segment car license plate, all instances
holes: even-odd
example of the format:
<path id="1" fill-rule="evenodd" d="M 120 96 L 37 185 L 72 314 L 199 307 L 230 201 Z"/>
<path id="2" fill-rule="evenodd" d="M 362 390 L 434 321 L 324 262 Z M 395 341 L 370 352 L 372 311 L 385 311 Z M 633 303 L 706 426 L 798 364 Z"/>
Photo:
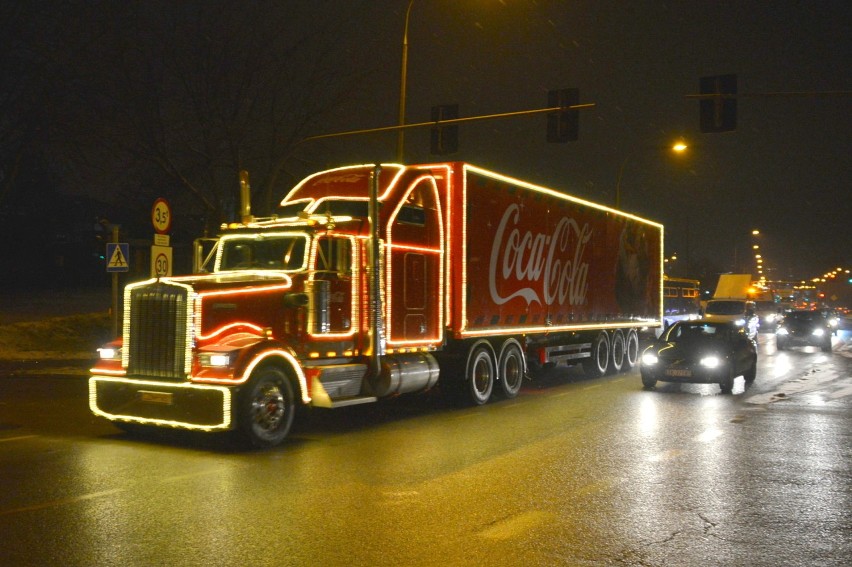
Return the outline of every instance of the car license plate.
<path id="1" fill-rule="evenodd" d="M 692 377 L 692 371 L 688 369 L 667 369 L 665 372 L 666 375 L 676 377 Z"/>
<path id="2" fill-rule="evenodd" d="M 168 405 L 172 405 L 172 393 L 168 392 L 164 392 L 140 390 L 138 393 L 140 401 L 150 403 Z"/>

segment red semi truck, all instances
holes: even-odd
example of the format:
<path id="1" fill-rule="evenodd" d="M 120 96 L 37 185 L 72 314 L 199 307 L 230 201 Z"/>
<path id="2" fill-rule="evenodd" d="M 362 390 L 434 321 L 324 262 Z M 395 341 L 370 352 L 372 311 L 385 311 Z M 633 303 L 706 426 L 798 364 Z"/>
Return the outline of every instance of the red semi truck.
<path id="1" fill-rule="evenodd" d="M 234 430 L 253 446 L 266 447 L 278 444 L 288 435 L 297 405 L 335 408 L 436 387 L 459 394 L 474 404 L 517 396 L 523 381 L 537 369 L 557 362 L 581 363 L 586 373 L 597 376 L 634 367 L 638 356 L 638 329 L 662 324 L 662 226 L 658 223 L 460 162 L 421 165 L 361 165 L 327 170 L 305 178 L 286 195 L 272 218 L 254 218 L 246 211 L 241 223 L 226 225 L 208 252 L 197 242 L 197 274 L 136 282 L 125 287 L 122 337 L 102 348 L 89 382 L 90 410 L 127 430 L 156 426 L 208 431 Z"/>

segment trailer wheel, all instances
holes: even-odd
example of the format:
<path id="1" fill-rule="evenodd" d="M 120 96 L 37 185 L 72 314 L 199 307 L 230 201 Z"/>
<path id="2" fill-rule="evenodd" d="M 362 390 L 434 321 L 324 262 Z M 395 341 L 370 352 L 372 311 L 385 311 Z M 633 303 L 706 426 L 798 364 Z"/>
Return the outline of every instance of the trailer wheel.
<path id="1" fill-rule="evenodd" d="M 621 371 L 624 364 L 625 356 L 625 346 L 626 348 L 624 333 L 620 330 L 616 330 L 612 333 L 610 350 L 611 354 L 610 366 L 609 371 L 614 374 Z"/>
<path id="2" fill-rule="evenodd" d="M 630 370 L 634 368 L 638 362 L 639 358 L 639 339 L 637 329 L 631 329 L 627 332 L 625 344 L 625 370 Z"/>
<path id="3" fill-rule="evenodd" d="M 466 366 L 465 381 L 470 400 L 476 405 L 482 405 L 488 402 L 494 387 L 496 366 L 492 352 L 487 343 L 479 343 L 471 349 Z"/>
<path id="4" fill-rule="evenodd" d="M 610 343 L 608 335 L 604 332 L 600 332 L 593 341 L 591 347 L 590 358 L 583 359 L 583 367 L 585 375 L 595 378 L 603 376 L 607 370 L 610 358 Z"/>
<path id="5" fill-rule="evenodd" d="M 500 357 L 498 381 L 499 385 L 499 391 L 504 398 L 510 399 L 516 397 L 521 388 L 525 372 L 524 356 L 521 347 L 513 338 L 504 343 Z"/>
<path id="6" fill-rule="evenodd" d="M 237 431 L 244 441 L 256 448 L 267 448 L 280 444 L 286 437 L 292 425 L 295 411 L 295 399 L 292 385 L 283 371 L 271 366 L 260 368 L 244 390 L 239 393 L 237 413 Z"/>

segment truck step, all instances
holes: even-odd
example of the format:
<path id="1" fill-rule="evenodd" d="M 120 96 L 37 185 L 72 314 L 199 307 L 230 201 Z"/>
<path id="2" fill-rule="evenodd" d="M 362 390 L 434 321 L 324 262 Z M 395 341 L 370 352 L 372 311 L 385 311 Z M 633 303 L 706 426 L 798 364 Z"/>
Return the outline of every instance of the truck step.
<path id="1" fill-rule="evenodd" d="M 362 383 L 368 367 L 364 364 L 343 364 L 341 365 L 331 365 L 318 367 L 321 371 L 320 376 L 320 380 L 324 388 L 332 400 L 337 399 L 344 399 L 356 396 L 361 392 Z"/>
<path id="2" fill-rule="evenodd" d="M 343 407 L 375 402 L 379 399 L 374 396 L 356 396 L 347 398 L 333 400 L 330 407 L 333 409 Z"/>

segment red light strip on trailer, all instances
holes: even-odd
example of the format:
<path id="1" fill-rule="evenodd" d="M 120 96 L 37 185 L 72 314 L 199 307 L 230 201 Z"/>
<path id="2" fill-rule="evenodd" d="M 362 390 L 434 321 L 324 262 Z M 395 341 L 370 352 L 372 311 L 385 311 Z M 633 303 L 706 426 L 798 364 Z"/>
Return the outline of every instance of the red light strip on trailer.
<path id="1" fill-rule="evenodd" d="M 559 192 L 542 186 L 536 185 L 490 171 L 468 164 L 463 164 L 464 170 L 462 190 L 462 203 L 468 203 L 467 171 L 471 171 L 480 175 L 547 195 L 557 199 L 576 203 L 617 215 L 659 228 L 661 237 L 660 250 L 660 259 L 662 263 L 663 239 L 663 225 L 640 217 Z M 468 329 L 467 302 L 466 294 L 461 294 L 461 325 L 460 332 L 466 336 L 482 336 L 495 333 L 502 334 L 533 332 L 540 332 L 542 327 L 510 328 L 501 333 L 500 329 L 472 331 Z M 462 289 L 467 289 L 467 220 L 467 215 L 462 215 Z M 548 327 L 549 331 L 579 330 L 605 328 L 622 328 L 624 324 L 588 324 L 564 325 Z M 660 304 L 660 320 L 662 320 L 662 279 L 659 290 Z"/>

